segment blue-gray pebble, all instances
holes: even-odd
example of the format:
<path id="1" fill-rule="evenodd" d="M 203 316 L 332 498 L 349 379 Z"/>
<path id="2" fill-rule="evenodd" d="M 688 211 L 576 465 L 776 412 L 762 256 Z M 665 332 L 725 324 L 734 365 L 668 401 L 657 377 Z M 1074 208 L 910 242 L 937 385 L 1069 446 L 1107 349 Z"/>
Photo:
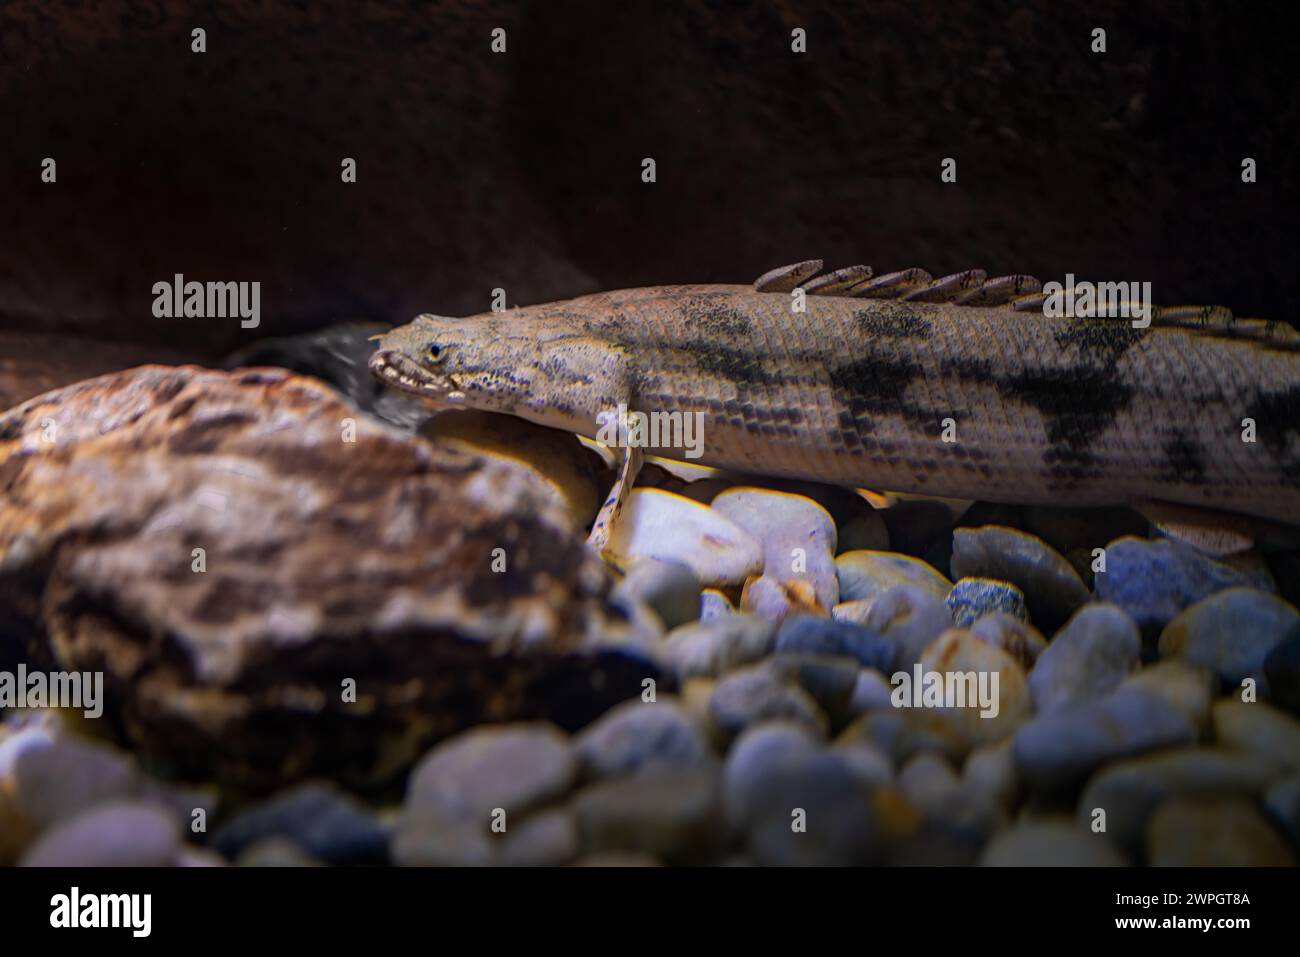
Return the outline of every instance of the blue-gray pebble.
<path id="1" fill-rule="evenodd" d="M 785 619 L 777 635 L 775 650 L 779 652 L 806 652 L 816 654 L 847 656 L 856 659 L 861 665 L 889 672 L 895 653 L 895 644 L 873 629 L 854 623 L 806 615 L 800 615 Z"/>
<path id="2" fill-rule="evenodd" d="M 1105 698 L 1071 709 L 1039 715 L 1017 731 L 1014 741 L 1014 754 L 1017 766 L 1026 782 L 1037 790 L 1048 791 L 1077 785 L 1091 771 L 1100 765 L 1156 749 L 1193 743 L 1197 732 L 1188 716 L 1155 694 L 1133 688 L 1124 688 Z"/>
<path id="3" fill-rule="evenodd" d="M 1113 605 L 1098 603 L 1086 605 L 1073 615 L 1038 658 L 1029 676 L 1029 685 L 1036 709 L 1040 713 L 1079 705 L 1103 697 L 1116 689 L 1138 664 L 1142 641 L 1135 623 L 1120 609 Z"/>
<path id="4" fill-rule="evenodd" d="M 701 614 L 701 585 L 693 571 L 683 565 L 650 559 L 634 563 L 626 577 L 615 586 L 612 596 L 617 600 L 627 597 L 638 599 L 648 605 L 660 616 L 666 629 L 671 629 L 681 624 L 698 619 Z"/>
<path id="5" fill-rule="evenodd" d="M 1184 609 L 1218 592 L 1232 587 L 1249 586 L 1274 591 L 1275 585 L 1265 569 L 1245 570 L 1217 561 L 1186 545 L 1166 539 L 1149 540 L 1128 536 L 1109 543 L 1105 549 L 1106 569 L 1095 576 L 1095 590 L 1098 597 L 1124 609 L 1146 634 L 1157 631 Z"/>
<path id="6" fill-rule="evenodd" d="M 956 582 L 945 601 L 952 614 L 956 627 L 968 627 L 985 615 L 1000 612 L 1022 621 L 1029 621 L 1024 593 L 1012 583 L 992 579 L 980 578 L 963 578 Z"/>
<path id="7" fill-rule="evenodd" d="M 268 838 L 277 837 L 290 839 L 318 860 L 339 864 L 382 861 L 386 853 L 390 831 L 381 825 L 361 802 L 327 782 L 309 782 L 281 793 L 241 813 L 218 830 L 213 842 L 216 849 L 229 858 L 235 858 L 246 848 Z"/>

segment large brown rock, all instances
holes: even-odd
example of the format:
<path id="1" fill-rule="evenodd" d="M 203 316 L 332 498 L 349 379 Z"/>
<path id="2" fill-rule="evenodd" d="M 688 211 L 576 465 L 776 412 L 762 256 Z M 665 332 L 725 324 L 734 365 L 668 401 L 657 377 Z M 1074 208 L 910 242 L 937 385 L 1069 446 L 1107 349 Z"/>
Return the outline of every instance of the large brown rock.
<path id="1" fill-rule="evenodd" d="M 478 722 L 541 717 L 575 728 L 633 692 L 653 670 L 629 642 L 631 628 L 607 600 L 608 576 L 554 507 L 530 488 L 527 471 L 403 435 L 363 415 L 317 381 L 270 369 L 223 372 L 149 365 L 52 391 L 0 415 L 0 608 L 8 607 L 10 629 L 30 637 L 34 653 L 66 669 L 103 669 L 111 719 L 134 745 L 179 773 L 259 787 L 322 772 L 361 785 L 382 782 L 405 768 L 427 744 Z M 348 679 L 355 681 L 355 702 L 345 699 Z"/>

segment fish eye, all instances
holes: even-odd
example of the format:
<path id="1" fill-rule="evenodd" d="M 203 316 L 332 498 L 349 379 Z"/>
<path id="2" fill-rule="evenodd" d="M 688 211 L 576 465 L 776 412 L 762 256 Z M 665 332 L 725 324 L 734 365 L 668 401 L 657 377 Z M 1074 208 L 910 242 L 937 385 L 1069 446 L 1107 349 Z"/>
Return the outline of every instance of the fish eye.
<path id="1" fill-rule="evenodd" d="M 428 348 L 428 353 L 431 358 L 435 360 L 439 359 L 443 350 L 441 346 L 435 343 Z"/>

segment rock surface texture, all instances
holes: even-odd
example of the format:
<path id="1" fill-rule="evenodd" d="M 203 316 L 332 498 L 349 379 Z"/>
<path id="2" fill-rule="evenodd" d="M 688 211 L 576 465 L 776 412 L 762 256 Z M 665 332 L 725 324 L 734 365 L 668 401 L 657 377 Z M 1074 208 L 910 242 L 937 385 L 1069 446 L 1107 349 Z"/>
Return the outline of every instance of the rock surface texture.
<path id="1" fill-rule="evenodd" d="M 324 771 L 360 786 L 383 781 L 410 764 L 428 744 L 472 724 L 537 716 L 576 728 L 635 691 L 652 670 L 627 641 L 633 630 L 608 600 L 608 574 L 571 531 L 565 517 L 508 465 L 404 436 L 367 418 L 315 381 L 276 370 L 210 371 L 189 367 L 141 367 L 44 394 L 0 416 L 0 601 L 27 633 L 37 635 L 34 655 L 66 670 L 103 670 L 112 717 L 130 742 L 179 773 L 209 773 L 255 787 L 266 774 L 278 782 Z"/>

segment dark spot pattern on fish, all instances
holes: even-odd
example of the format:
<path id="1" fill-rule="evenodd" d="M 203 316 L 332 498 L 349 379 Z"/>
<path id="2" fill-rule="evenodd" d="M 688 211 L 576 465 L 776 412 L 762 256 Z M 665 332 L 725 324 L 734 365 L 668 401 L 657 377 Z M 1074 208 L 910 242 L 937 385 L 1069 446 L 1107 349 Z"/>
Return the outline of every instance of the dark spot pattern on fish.
<path id="1" fill-rule="evenodd" d="M 853 320 L 859 332 L 865 336 L 898 339 L 926 340 L 932 338 L 935 332 L 933 319 L 923 316 L 916 306 L 910 306 L 902 303 L 885 301 L 871 307 L 858 310 L 853 313 Z"/>
<path id="2" fill-rule="evenodd" d="M 720 297 L 699 296 L 686 300 L 681 307 L 684 317 L 684 326 L 691 334 L 716 342 L 723 339 L 747 339 L 752 335 L 753 323 L 749 316 L 732 306 L 720 301 Z"/>
<path id="3" fill-rule="evenodd" d="M 694 339 L 682 343 L 681 348 L 685 354 L 691 356 L 699 369 L 710 375 L 720 377 L 738 386 L 760 387 L 764 386 L 771 387 L 783 385 L 789 380 L 788 376 L 776 370 L 752 350 L 721 345 L 708 339 Z"/>
<path id="4" fill-rule="evenodd" d="M 861 431 L 869 433 L 875 429 L 871 416 L 900 416 L 913 420 L 925 421 L 929 419 L 929 410 L 922 409 L 906 399 L 906 392 L 912 382 L 923 375 L 923 369 L 915 360 L 886 353 L 872 353 L 829 368 L 829 376 L 838 407 L 849 411 Z"/>
<path id="5" fill-rule="evenodd" d="M 1053 334 L 1056 344 L 1062 350 L 1076 349 L 1083 358 L 1106 364 L 1115 362 L 1135 344 L 1142 341 L 1150 332 L 1149 328 L 1134 328 L 1129 320 L 1113 319 L 1083 319 L 1075 318 L 1062 320 L 1065 324 Z"/>
<path id="6" fill-rule="evenodd" d="M 941 362 L 941 372 L 946 377 L 959 379 L 964 383 L 987 385 L 997 381 L 992 360 L 987 358 L 955 357 L 946 357 Z"/>
<path id="7" fill-rule="evenodd" d="M 1271 452 L 1283 475 L 1286 484 L 1300 488 L 1300 382 L 1283 388 L 1273 389 L 1260 389 L 1245 411 L 1245 416 L 1255 420 L 1257 439 Z"/>
<path id="8" fill-rule="evenodd" d="M 1063 489 L 1082 479 L 1097 477 L 1101 474 L 1092 447 L 1120 413 L 1130 406 L 1136 393 L 1112 368 L 1099 368 L 1089 365 L 1064 368 L 1035 368 L 999 380 L 999 388 L 1005 399 L 1022 403 L 1037 409 L 1044 418 L 1048 447 L 1043 454 L 1044 476 Z"/>
<path id="9" fill-rule="evenodd" d="M 1205 462 L 1205 448 L 1196 438 L 1184 430 L 1177 430 L 1175 434 L 1163 443 L 1162 450 L 1165 466 L 1158 477 L 1163 481 L 1192 485 L 1202 485 L 1206 483 Z"/>

